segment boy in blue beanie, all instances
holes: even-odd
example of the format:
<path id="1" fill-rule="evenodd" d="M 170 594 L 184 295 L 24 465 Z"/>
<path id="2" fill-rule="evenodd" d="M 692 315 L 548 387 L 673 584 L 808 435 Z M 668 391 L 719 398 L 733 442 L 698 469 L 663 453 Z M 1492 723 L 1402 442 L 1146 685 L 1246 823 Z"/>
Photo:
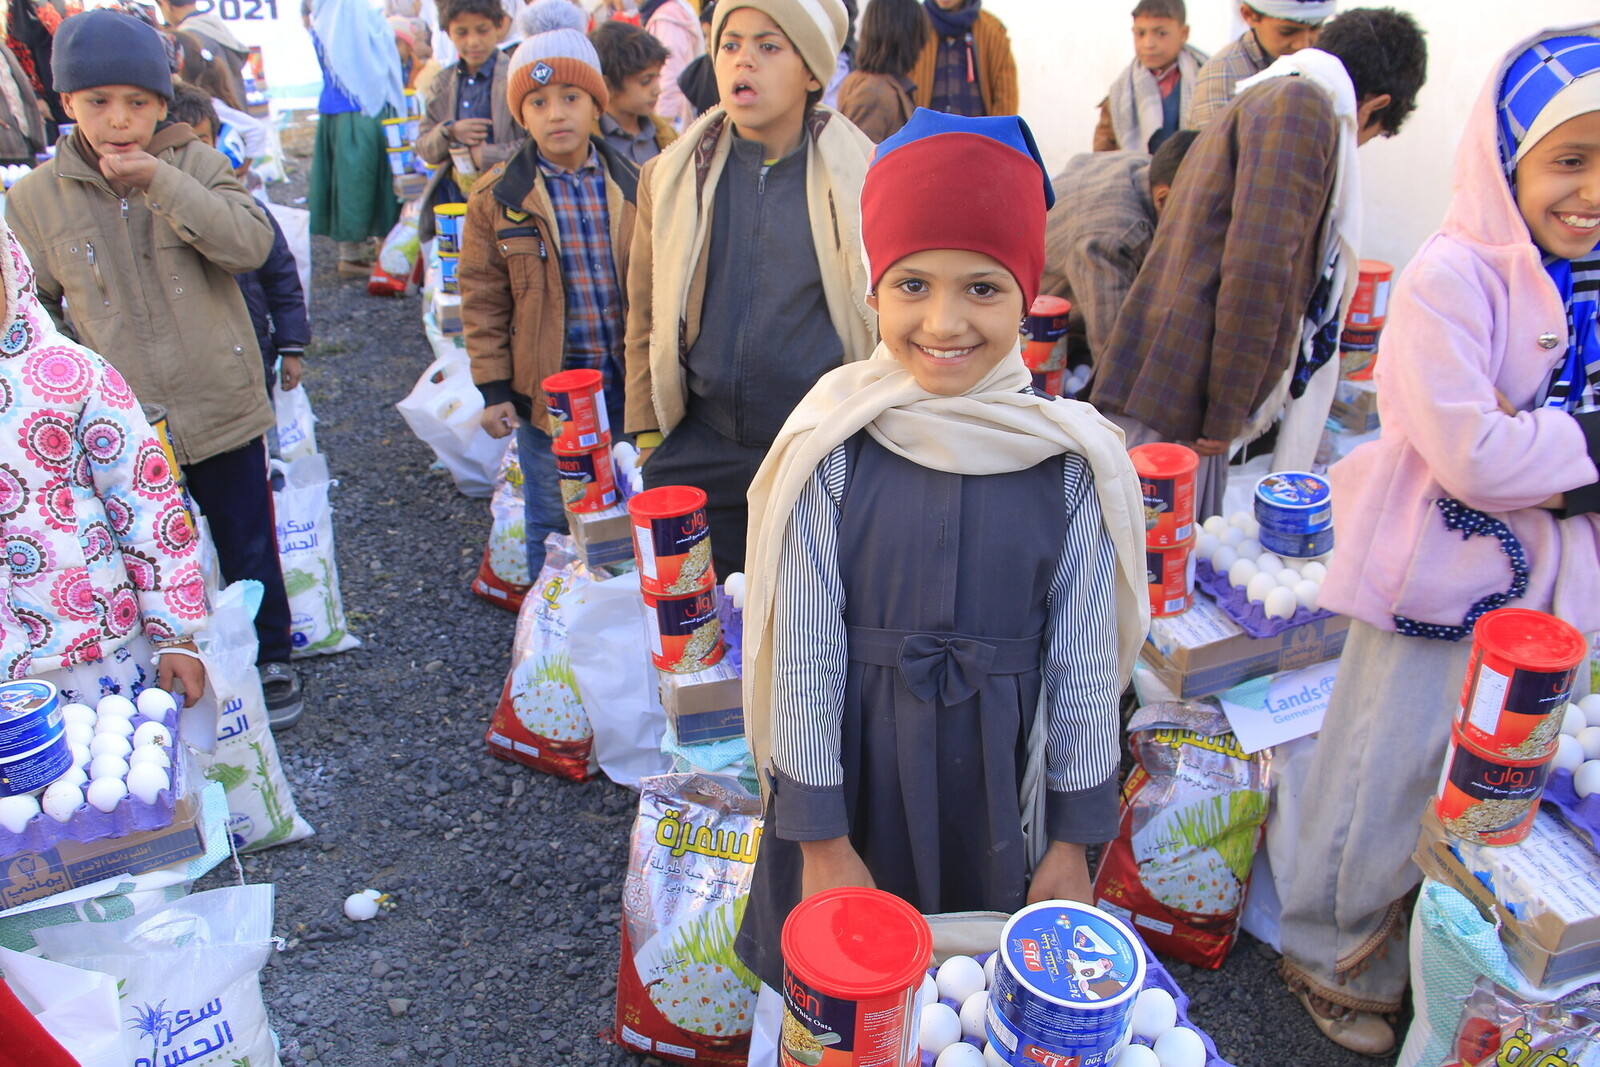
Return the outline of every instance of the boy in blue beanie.
<path id="1" fill-rule="evenodd" d="M 56 157 L 16 183 L 7 198 L 7 219 L 34 265 L 39 297 L 57 324 L 113 363 L 143 402 L 163 405 L 188 490 L 210 525 L 225 580 L 258 579 L 266 592 L 256 621 L 263 686 L 275 726 L 292 724 L 303 708 L 299 682 L 290 665 L 289 610 L 275 540 L 263 434 L 274 422 L 251 320 L 233 275 L 259 268 L 271 250 L 273 233 L 264 211 L 236 179 L 226 157 L 199 141 L 189 125 L 166 121 L 174 86 L 159 32 L 122 13 L 98 9 L 66 20 L 55 39 L 52 69 L 56 88 L 77 129 L 59 142 Z"/>

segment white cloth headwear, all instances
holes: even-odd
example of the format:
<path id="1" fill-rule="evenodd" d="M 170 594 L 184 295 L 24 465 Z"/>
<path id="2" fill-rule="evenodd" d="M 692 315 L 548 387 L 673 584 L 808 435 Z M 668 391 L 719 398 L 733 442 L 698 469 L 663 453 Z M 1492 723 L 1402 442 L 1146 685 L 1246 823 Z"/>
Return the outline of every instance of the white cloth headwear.
<path id="1" fill-rule="evenodd" d="M 1307 24 L 1316 24 L 1330 18 L 1335 14 L 1337 6 L 1336 0 L 1245 0 L 1248 6 L 1262 15 Z"/>

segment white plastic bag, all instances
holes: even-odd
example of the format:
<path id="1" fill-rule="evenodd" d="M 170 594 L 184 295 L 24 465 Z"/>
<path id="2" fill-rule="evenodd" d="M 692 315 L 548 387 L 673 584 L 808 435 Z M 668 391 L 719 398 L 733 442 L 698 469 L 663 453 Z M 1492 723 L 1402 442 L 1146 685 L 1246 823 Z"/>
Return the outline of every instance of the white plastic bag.
<path id="1" fill-rule="evenodd" d="M 148 915 L 106 924 L 88 924 L 39 931 L 39 941 L 48 959 L 80 969 L 108 974 L 118 983 L 119 1015 L 131 1059 L 122 1061 L 132 1067 L 191 1062 L 220 1065 L 247 1062 L 253 1067 L 275 1067 L 279 1064 L 260 991 L 259 972 L 272 950 L 273 890 L 272 884 L 227 887 L 192 895 Z"/>
<path id="2" fill-rule="evenodd" d="M 436 360 L 423 372 L 410 394 L 396 405 L 412 432 L 432 448 L 441 464 L 450 472 L 459 492 L 470 497 L 490 498 L 505 443 L 492 438 L 482 429 L 479 419 L 484 406 L 481 394 L 473 383 L 465 353 L 450 353 Z"/>
<path id="3" fill-rule="evenodd" d="M 309 312 L 312 261 L 311 251 L 310 216 L 309 210 L 269 202 L 266 207 L 282 230 L 295 261 L 302 289 L 307 301 Z"/>
<path id="4" fill-rule="evenodd" d="M 0 967 L 10 988 L 39 1024 L 83 1067 L 125 1067 L 134 1057 L 121 1030 L 115 977 L 98 971 L 82 969 L 0 947 Z"/>
<path id="5" fill-rule="evenodd" d="M 275 382 L 272 390 L 279 458 L 285 463 L 318 452 L 314 429 L 317 419 L 312 410 L 306 388 L 302 385 L 292 390 L 285 391 Z"/>
<path id="6" fill-rule="evenodd" d="M 341 598 L 334 542 L 334 527 L 329 494 L 332 485 L 325 457 L 316 453 L 274 467 L 284 473 L 283 488 L 274 490 L 277 541 L 290 608 L 293 656 L 339 653 L 360 646 L 360 641 L 348 631 Z"/>
<path id="7" fill-rule="evenodd" d="M 616 783 L 636 788 L 642 778 L 671 772 L 671 758 L 660 751 L 666 722 L 657 696 L 655 673 L 646 654 L 645 612 L 637 572 L 588 585 L 581 600 L 568 607 L 568 650 L 582 701 L 594 731 L 594 752 L 602 771 Z"/>

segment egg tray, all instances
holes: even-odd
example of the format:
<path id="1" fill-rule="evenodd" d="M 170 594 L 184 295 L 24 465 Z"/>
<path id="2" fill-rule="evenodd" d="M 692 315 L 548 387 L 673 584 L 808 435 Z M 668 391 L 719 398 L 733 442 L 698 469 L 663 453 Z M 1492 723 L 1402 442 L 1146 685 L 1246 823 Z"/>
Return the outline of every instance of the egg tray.
<path id="1" fill-rule="evenodd" d="M 725 658 L 742 676 L 742 635 L 743 627 L 742 610 L 734 607 L 732 599 L 720 584 L 717 589 L 718 597 L 718 612 L 725 648 Z"/>
<path id="2" fill-rule="evenodd" d="M 1261 604 L 1250 601 L 1244 590 L 1232 586 L 1226 575 L 1216 572 L 1207 560 L 1196 558 L 1195 584 L 1210 596 L 1217 606 L 1253 638 L 1264 639 L 1276 637 L 1293 628 L 1320 620 L 1334 617 L 1335 613 L 1321 609 L 1310 609 L 1298 604 L 1294 614 L 1287 618 L 1267 618 Z"/>
<path id="3" fill-rule="evenodd" d="M 0 858 L 26 853 L 43 853 L 65 840 L 85 844 L 103 839 L 164 829 L 173 823 L 177 799 L 187 786 L 184 760 L 177 742 L 179 712 L 175 708 L 161 719 L 174 743 L 169 752 L 173 762 L 168 771 L 172 786 L 158 793 L 155 804 L 146 804 L 131 795 L 126 796 L 109 812 L 103 812 L 85 802 L 66 823 L 61 823 L 41 811 L 33 816 L 18 835 L 0 826 Z"/>
<path id="4" fill-rule="evenodd" d="M 1564 769 L 1556 768 L 1550 773 L 1542 797 L 1542 802 L 1555 807 L 1569 824 L 1586 832 L 1595 848 L 1600 850 L 1600 792 L 1581 799 L 1575 792 L 1573 773 Z"/>

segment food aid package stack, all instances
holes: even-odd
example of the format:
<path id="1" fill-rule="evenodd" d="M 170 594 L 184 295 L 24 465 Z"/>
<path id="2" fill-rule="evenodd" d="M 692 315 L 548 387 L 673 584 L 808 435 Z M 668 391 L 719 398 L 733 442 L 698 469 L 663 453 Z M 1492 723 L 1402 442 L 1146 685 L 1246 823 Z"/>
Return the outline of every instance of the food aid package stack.
<path id="1" fill-rule="evenodd" d="M 525 508 L 523 492 L 524 477 L 518 459 L 515 435 L 508 438 L 500 464 L 490 505 L 491 523 L 489 538 L 478 572 L 471 585 L 472 593 L 492 604 L 510 611 L 518 611 L 531 584 L 525 545 Z"/>
<path id="2" fill-rule="evenodd" d="M 0 949 L 0 962 L 11 985 L 38 1020 L 79 1062 L 99 1067 L 153 1067 L 186 1063 L 275 1067 L 279 1062 L 260 990 L 259 973 L 273 950 L 274 888 L 269 884 L 226 887 L 188 896 L 158 910 L 117 921 L 41 928 L 36 934 L 43 958 Z M 78 993 L 69 1003 L 60 1003 L 63 989 Z"/>
<path id="3" fill-rule="evenodd" d="M 286 391 L 274 382 L 272 393 L 276 425 L 277 457 L 286 463 L 318 452 L 315 434 L 316 417 L 313 412 L 306 387 L 302 385 L 294 389 Z"/>
<path id="4" fill-rule="evenodd" d="M 631 844 L 627 878 L 623 894 L 623 927 L 617 993 L 617 1035 L 623 1046 L 673 1063 L 733 1067 L 746 1064 L 759 982 L 735 957 L 733 943 L 744 911 L 762 828 L 759 801 L 726 776 L 691 773 L 663 775 L 644 779 Z"/>
<path id="5" fill-rule="evenodd" d="M 315 831 L 299 814 L 276 747 L 255 662 L 258 648 L 253 621 L 261 596 L 259 582 L 243 581 L 234 583 L 213 597 L 212 613 L 197 642 L 210 684 L 196 711 L 216 716 L 215 747 L 198 753 L 206 777 L 221 784 L 226 791 L 230 813 L 228 830 L 235 848 L 245 851 L 294 842 L 309 836 Z"/>
<path id="6" fill-rule="evenodd" d="M 546 560 L 540 576 L 519 610 L 509 672 L 484 740 L 492 754 L 554 775 L 580 782 L 594 776 L 599 769 L 594 750 L 594 731 L 581 700 L 568 645 L 569 615 L 595 578 L 577 556 L 569 536 L 555 534 L 546 539 Z"/>
<path id="7" fill-rule="evenodd" d="M 484 405 L 481 394 L 472 381 L 466 354 L 453 350 L 437 359 L 423 372 L 410 394 L 396 405 L 411 431 L 434 451 L 437 461 L 448 470 L 459 492 L 470 497 L 491 497 L 496 473 L 503 454 L 504 443 L 489 436 L 479 422 Z"/>
<path id="8" fill-rule="evenodd" d="M 324 456 L 315 453 L 276 468 L 283 473 L 283 485 L 273 491 L 278 546 L 285 585 L 290 604 L 293 653 L 295 657 L 337 653 L 361 646 L 359 639 L 349 632 L 342 604 L 334 540 L 334 523 L 329 495 L 333 485 Z"/>
<path id="9" fill-rule="evenodd" d="M 1132 924 L 1155 951 L 1201 967 L 1220 968 L 1237 934 L 1251 872 L 1269 806 L 1269 753 L 1245 754 L 1221 712 L 1208 704 L 1171 702 L 1142 707 L 1129 723 L 1130 747 L 1138 765 L 1124 783 L 1118 834 L 1101 858 L 1094 885 L 1094 904 Z"/>

